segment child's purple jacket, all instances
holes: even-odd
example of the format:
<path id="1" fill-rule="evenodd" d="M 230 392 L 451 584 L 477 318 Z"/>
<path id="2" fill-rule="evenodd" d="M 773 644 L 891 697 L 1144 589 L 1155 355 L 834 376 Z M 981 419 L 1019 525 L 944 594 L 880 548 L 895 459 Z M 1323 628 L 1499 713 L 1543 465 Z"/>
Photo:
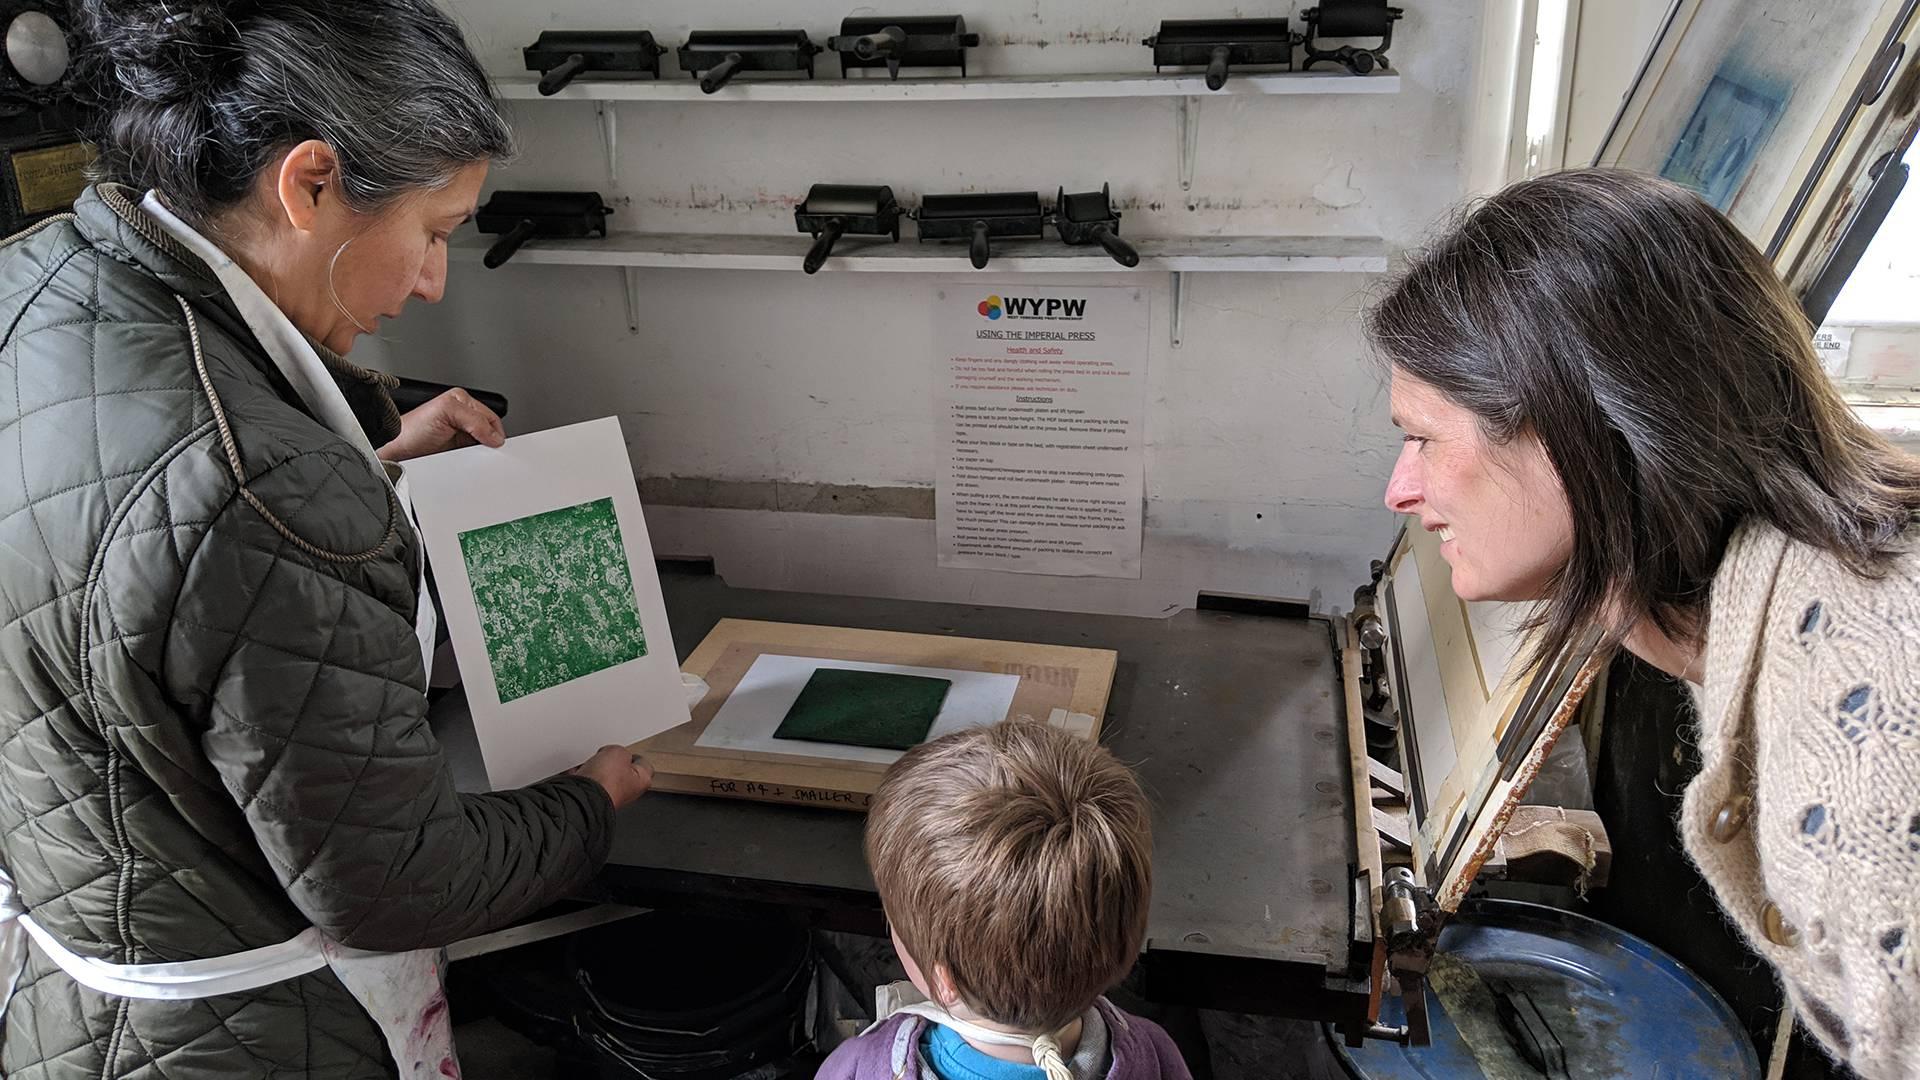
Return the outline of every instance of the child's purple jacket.
<path id="1" fill-rule="evenodd" d="M 928 1020 L 904 1013 L 886 1021 L 873 1031 L 842 1044 L 830 1055 L 817 1074 L 817 1080 L 940 1080 L 920 1054 L 920 1040 Z M 1169 1035 L 1154 1022 L 1126 1014 L 1102 998 L 1096 1003 L 1108 1025 L 1112 1061 L 1106 1080 L 1191 1080 L 1191 1075 Z"/>

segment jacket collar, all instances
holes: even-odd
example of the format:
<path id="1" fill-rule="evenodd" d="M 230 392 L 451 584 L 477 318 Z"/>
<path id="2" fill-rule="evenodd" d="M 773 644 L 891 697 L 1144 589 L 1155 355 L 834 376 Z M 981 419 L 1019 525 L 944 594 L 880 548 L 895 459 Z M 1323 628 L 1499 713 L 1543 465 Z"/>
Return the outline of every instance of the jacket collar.
<path id="1" fill-rule="evenodd" d="M 1699 721 L 1703 730 L 1727 732 L 1724 738 L 1737 738 L 1734 725 L 1743 725 L 1751 717 L 1746 707 L 1763 647 L 1767 616 L 1779 572 L 1790 546 L 1789 538 L 1773 526 L 1752 520 L 1735 531 L 1712 583 L 1707 630 L 1705 679 L 1697 694 L 1699 701 Z"/>
<path id="2" fill-rule="evenodd" d="M 74 203 L 75 226 L 90 243 L 140 267 L 187 300 L 202 314 L 244 345 L 248 360 L 268 376 L 283 396 L 299 404 L 212 271 L 139 206 L 142 194 L 129 187 L 111 182 L 89 186 Z M 308 336 L 315 352 L 334 379 L 373 445 L 379 447 L 399 434 L 400 417 L 390 395 L 399 384 L 395 377 L 356 365 Z"/>
<path id="3" fill-rule="evenodd" d="M 877 1032 L 887 1052 L 889 1071 L 896 1080 L 939 1080 L 920 1054 L 920 1039 L 930 1022 L 916 1015 L 898 1014 L 893 1018 L 890 1038 L 886 1027 Z M 1151 1058 L 1151 1053 L 1138 1045 L 1127 1014 L 1103 997 L 1096 1000 L 1095 1005 L 1107 1027 L 1110 1059 L 1108 1077 L 1129 1076 L 1137 1065 L 1135 1058 Z"/>

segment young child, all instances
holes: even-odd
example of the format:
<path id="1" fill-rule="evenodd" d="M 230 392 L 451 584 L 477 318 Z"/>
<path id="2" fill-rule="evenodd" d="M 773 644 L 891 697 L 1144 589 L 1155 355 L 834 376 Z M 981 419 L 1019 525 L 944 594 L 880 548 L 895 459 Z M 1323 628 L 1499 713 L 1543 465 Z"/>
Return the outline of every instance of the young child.
<path id="1" fill-rule="evenodd" d="M 1145 935 L 1151 884 L 1150 812 L 1135 776 L 1103 747 L 1028 719 L 956 733 L 912 749 L 886 774 L 872 804 L 866 831 L 866 854 L 891 926 L 894 946 L 912 982 L 880 988 L 879 1023 L 834 1051 L 817 1075 L 824 1080 L 1191 1080 L 1166 1031 L 1150 1021 L 1123 1013 L 1101 996 L 1132 969 Z"/>

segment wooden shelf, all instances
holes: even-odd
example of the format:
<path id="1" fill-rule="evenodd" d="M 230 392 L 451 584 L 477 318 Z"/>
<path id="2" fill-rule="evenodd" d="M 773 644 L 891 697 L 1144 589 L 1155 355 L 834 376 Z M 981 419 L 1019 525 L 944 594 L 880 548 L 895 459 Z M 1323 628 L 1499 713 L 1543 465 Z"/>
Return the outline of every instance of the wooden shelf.
<path id="1" fill-rule="evenodd" d="M 1213 237 L 1133 240 L 1142 258 L 1137 269 L 1122 267 L 1097 247 L 1069 247 L 1054 240 L 997 241 L 986 273 L 1197 272 L 1243 272 L 1382 273 L 1389 267 L 1386 242 L 1373 237 Z M 522 248 L 508 265 L 565 265 L 606 267 L 799 271 L 810 240 L 798 232 L 787 236 L 623 233 L 586 240 L 533 240 Z M 837 246 L 822 272 L 974 273 L 964 244 L 845 237 Z M 476 262 L 494 238 L 469 234 L 454 243 L 455 257 Z"/>
<path id="2" fill-rule="evenodd" d="M 1164 272 L 1171 274 L 1170 342 L 1177 348 L 1183 340 L 1186 274 L 1198 272 L 1384 273 L 1389 266 L 1386 242 L 1375 237 L 1217 237 L 1132 240 L 1142 258 L 1137 268 L 1122 267 L 1097 247 L 1069 247 L 1055 240 L 997 241 L 988 268 L 974 271 L 964 244 L 848 237 L 841 241 L 822 271 L 955 274 Z M 809 238 L 797 232 L 786 236 L 746 235 L 615 233 L 603 239 L 530 241 L 515 254 L 507 267 L 564 265 L 621 269 L 624 274 L 629 331 L 638 334 L 642 322 L 639 271 L 643 269 L 765 270 L 800 273 Z M 452 255 L 462 262 L 478 263 L 495 238 L 471 233 L 454 240 Z"/>
<path id="3" fill-rule="evenodd" d="M 1143 98 L 1215 98 L 1345 94 L 1397 94 L 1400 88 L 1400 76 L 1390 73 L 1355 76 L 1342 72 L 1320 71 L 1234 74 L 1220 91 L 1208 91 L 1203 74 L 1136 74 L 944 77 L 938 78 L 756 78 L 746 75 L 711 95 L 701 93 L 697 81 L 684 75 L 641 80 L 579 79 L 550 98 L 540 96 L 534 76 L 510 76 L 496 79 L 498 97 L 509 100 L 715 102 L 817 102 L 954 101 Z"/>

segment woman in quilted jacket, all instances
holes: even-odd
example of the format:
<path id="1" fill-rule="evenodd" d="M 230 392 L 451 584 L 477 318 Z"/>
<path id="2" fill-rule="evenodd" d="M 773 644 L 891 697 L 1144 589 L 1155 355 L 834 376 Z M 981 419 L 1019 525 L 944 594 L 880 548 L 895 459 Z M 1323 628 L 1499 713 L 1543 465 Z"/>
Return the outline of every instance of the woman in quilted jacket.
<path id="1" fill-rule="evenodd" d="M 448 235 L 471 215 L 489 165 L 511 147 L 484 73 L 450 20 L 427 0 L 79 0 L 82 78 L 99 96 L 100 182 L 63 214 L 0 246 L 0 932 L 0 1074 L 19 1080 L 138 1076 L 327 1078 L 458 1074 L 453 1061 L 402 1061 L 333 965 L 241 990 L 173 999 L 95 989 L 99 971 L 151 974 L 151 965 L 216 960 L 318 936 L 335 955 L 427 950 L 519 920 L 585 882 L 605 859 L 615 811 L 644 792 L 650 776 L 625 750 L 608 748 L 570 774 L 515 791 L 460 795 L 426 723 L 420 552 L 388 465 L 470 441 L 501 442 L 499 419 L 458 390 L 400 417 L 384 378 L 344 360 L 358 336 L 444 289 Z"/>
<path id="2" fill-rule="evenodd" d="M 1731 922 L 1780 976 L 1792 1010 L 1832 1058 L 1867 1080 L 1920 1077 L 1920 527 L 1920 461 L 1894 448 L 1851 413 L 1814 356 L 1810 323 L 1762 253 L 1726 218 L 1687 189 L 1654 177 L 1591 168 L 1522 181 L 1478 205 L 1416 260 L 1370 314 L 1370 332 L 1392 367 L 1392 406 L 1406 439 L 1386 503 L 1439 535 L 1455 592 L 1465 600 L 1534 601 L 1543 653 L 1555 653 L 1597 630 L 1601 647 L 1622 646 L 1695 687 L 1700 771 L 1685 790 L 1680 838 Z"/>

